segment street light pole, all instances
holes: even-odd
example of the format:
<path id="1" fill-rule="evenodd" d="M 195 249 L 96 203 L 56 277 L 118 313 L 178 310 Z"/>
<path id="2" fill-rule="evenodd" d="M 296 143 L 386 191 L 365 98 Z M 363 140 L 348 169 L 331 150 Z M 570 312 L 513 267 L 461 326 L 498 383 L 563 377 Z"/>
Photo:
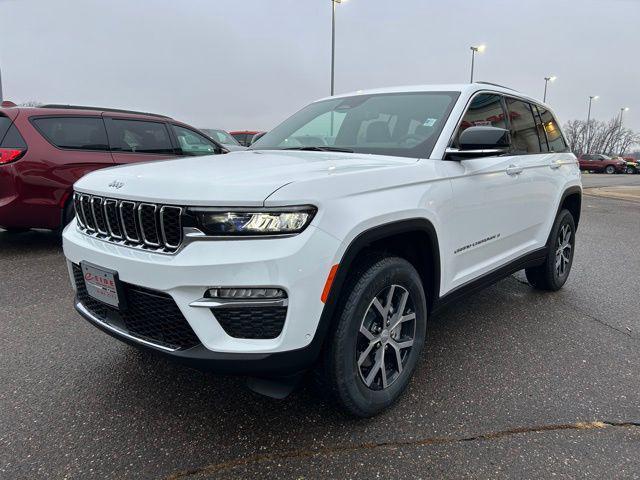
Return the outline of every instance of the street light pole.
<path id="1" fill-rule="evenodd" d="M 557 77 L 552 75 L 553 76 L 546 77 L 544 78 L 545 82 L 543 101 L 544 102 L 546 102 L 547 92 L 548 81 L 554 82 L 555 81 Z"/>
<path id="2" fill-rule="evenodd" d="M 629 110 L 629 108 L 627 107 L 623 107 L 620 109 L 619 124 L 618 132 L 619 142 L 619 146 L 620 150 L 622 150 L 623 145 L 622 136 L 621 137 L 622 131 L 622 126 L 623 114 L 624 112 Z M 621 151 L 619 156 L 622 156 L 623 152 Z"/>
<path id="3" fill-rule="evenodd" d="M 332 4 L 332 35 L 331 58 L 331 84 L 330 93 L 332 97 L 334 94 L 334 85 L 335 63 L 335 21 L 336 5 L 342 2 L 342 0 L 331 0 Z"/>
<path id="4" fill-rule="evenodd" d="M 471 69 L 470 79 L 470 83 L 473 83 L 474 73 L 475 60 L 475 56 L 476 52 L 481 53 L 486 49 L 486 45 L 480 45 L 478 46 L 471 46 L 470 48 L 472 52 Z"/>
<path id="5" fill-rule="evenodd" d="M 590 144 L 590 120 L 591 112 L 592 100 L 596 100 L 600 97 L 598 96 L 589 96 L 589 105 L 588 109 L 587 126 L 587 140 L 586 151 L 585 153 L 589 154 Z"/>

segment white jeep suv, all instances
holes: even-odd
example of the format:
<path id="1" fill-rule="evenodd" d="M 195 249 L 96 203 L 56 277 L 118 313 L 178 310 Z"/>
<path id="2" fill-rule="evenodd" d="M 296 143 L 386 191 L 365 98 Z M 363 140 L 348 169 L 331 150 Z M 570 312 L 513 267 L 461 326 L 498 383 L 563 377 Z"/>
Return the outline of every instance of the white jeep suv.
<path id="1" fill-rule="evenodd" d="M 203 367 L 261 378 L 287 378 L 313 368 L 323 390 L 352 414 L 369 417 L 393 403 L 409 383 L 424 344 L 428 316 L 466 294 L 524 268 L 532 287 L 557 291 L 566 281 L 571 267 L 581 206 L 580 170 L 549 107 L 511 89 L 481 82 L 467 85 L 417 86 L 368 91 L 328 98 L 310 104 L 265 135 L 247 151 L 103 169 L 87 175 L 75 184 L 76 219 L 64 231 L 64 249 L 76 294 L 75 307 L 85 319 L 120 340 L 148 348 Z"/>

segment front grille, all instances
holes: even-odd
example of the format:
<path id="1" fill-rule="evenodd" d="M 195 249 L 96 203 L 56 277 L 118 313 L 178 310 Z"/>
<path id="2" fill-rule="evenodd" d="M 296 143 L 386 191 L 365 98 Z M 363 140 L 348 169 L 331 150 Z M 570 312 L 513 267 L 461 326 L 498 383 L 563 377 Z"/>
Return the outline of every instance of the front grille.
<path id="1" fill-rule="evenodd" d="M 84 233 L 115 243 L 167 253 L 175 252 L 180 246 L 183 240 L 182 225 L 183 207 L 163 205 L 114 199 L 78 193 L 74 193 L 74 204 L 78 226 Z"/>
<path id="2" fill-rule="evenodd" d="M 81 267 L 74 264 L 73 269 L 78 301 L 98 319 L 133 336 L 170 349 L 187 349 L 200 344 L 199 340 L 171 296 L 165 293 L 122 282 L 122 290 L 125 297 L 126 309 L 120 311 L 89 296 L 85 285 Z"/>
<path id="3" fill-rule="evenodd" d="M 255 307 L 223 308 L 217 307 L 211 309 L 214 315 L 222 327 L 228 335 L 235 338 L 256 339 L 272 339 L 279 336 L 283 328 L 287 311 L 287 306 L 270 306 L 268 307 Z"/>

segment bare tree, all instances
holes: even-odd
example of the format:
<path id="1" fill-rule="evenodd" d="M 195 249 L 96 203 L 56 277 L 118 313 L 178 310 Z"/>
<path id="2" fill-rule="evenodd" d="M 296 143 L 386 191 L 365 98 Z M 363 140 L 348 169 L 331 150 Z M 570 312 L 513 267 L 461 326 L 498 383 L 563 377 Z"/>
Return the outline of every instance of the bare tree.
<path id="1" fill-rule="evenodd" d="M 623 155 L 635 145 L 640 144 L 640 135 L 629 128 L 620 128 L 619 118 L 614 118 L 608 121 L 591 120 L 588 129 L 586 121 L 580 120 L 572 120 L 567 122 L 564 127 L 564 132 L 571 150 L 577 155 L 585 153 L 600 153 L 613 156 L 618 155 Z"/>

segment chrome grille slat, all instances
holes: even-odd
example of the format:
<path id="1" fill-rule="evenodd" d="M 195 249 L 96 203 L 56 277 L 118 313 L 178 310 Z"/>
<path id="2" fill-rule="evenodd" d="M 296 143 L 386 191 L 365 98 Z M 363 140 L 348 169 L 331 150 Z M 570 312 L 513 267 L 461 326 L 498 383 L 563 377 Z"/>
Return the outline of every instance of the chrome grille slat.
<path id="1" fill-rule="evenodd" d="M 81 200 L 80 199 L 81 195 L 74 192 L 73 197 L 75 214 L 79 225 L 83 228 L 86 228 L 86 222 L 84 218 L 84 214 L 82 210 Z"/>
<path id="2" fill-rule="evenodd" d="M 111 237 L 117 240 L 123 240 L 122 225 L 120 220 L 119 211 L 119 202 L 114 199 L 105 199 L 103 204 L 108 231 Z"/>
<path id="3" fill-rule="evenodd" d="M 182 217 L 184 211 L 182 207 L 124 200 L 119 200 L 100 196 L 78 193 L 74 193 L 73 199 L 76 212 L 78 228 L 87 235 L 93 236 L 109 242 L 125 246 L 163 253 L 174 253 L 183 244 Z"/>
<path id="4" fill-rule="evenodd" d="M 136 220 L 136 203 L 129 201 L 122 201 L 119 206 L 121 222 L 126 240 L 133 243 L 140 243 L 140 237 Z"/>
<path id="5" fill-rule="evenodd" d="M 81 208 L 83 213 L 85 224 L 86 229 L 90 232 L 95 232 L 96 230 L 94 221 L 93 214 L 90 207 L 91 196 L 86 194 L 82 194 L 80 198 Z"/>
<path id="6" fill-rule="evenodd" d="M 160 210 L 160 225 L 162 240 L 167 248 L 175 249 L 179 248 L 182 239 L 181 235 L 182 229 L 182 217 L 183 209 L 180 207 L 166 206 L 162 206 Z M 177 225 L 172 227 L 178 230 L 178 242 L 169 241 L 167 231 L 169 228 L 169 223 L 165 218 L 173 211 L 177 216 Z M 171 236 L 176 237 L 175 232 Z M 170 239 L 174 241 L 174 238 Z"/>
<path id="7" fill-rule="evenodd" d="M 156 218 L 157 206 L 154 204 L 140 203 L 137 210 L 138 212 L 139 227 L 142 239 L 145 244 L 151 246 L 156 247 L 160 247 L 160 239 L 158 225 Z M 145 209 L 152 209 L 152 212 L 145 213 Z M 147 223 L 150 223 L 150 228 L 147 228 Z"/>
<path id="8" fill-rule="evenodd" d="M 100 234 L 105 236 L 108 234 L 107 230 L 106 221 L 104 215 L 104 210 L 102 209 L 103 199 L 100 197 L 92 196 L 90 201 L 91 209 L 95 225 L 96 231 Z"/>

